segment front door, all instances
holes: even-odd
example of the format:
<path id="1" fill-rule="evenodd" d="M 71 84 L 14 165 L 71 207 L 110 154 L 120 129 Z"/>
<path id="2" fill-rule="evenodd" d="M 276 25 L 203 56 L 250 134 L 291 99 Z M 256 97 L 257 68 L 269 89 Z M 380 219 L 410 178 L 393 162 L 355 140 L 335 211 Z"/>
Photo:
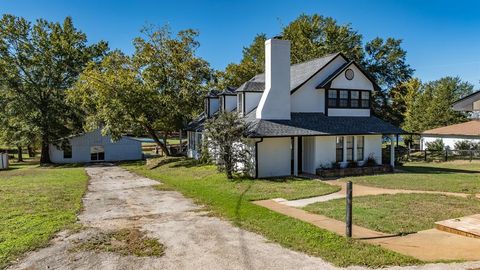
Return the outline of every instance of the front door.
<path id="1" fill-rule="evenodd" d="M 92 146 L 90 149 L 91 161 L 103 161 L 105 160 L 105 156 L 104 147 L 102 146 Z"/>

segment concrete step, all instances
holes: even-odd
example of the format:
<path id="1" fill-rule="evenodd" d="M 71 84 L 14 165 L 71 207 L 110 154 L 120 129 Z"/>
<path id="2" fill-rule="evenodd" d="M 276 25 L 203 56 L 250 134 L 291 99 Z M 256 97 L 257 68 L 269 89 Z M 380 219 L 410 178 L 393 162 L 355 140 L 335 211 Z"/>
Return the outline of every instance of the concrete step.
<path id="1" fill-rule="evenodd" d="M 467 216 L 459 218 L 452 219 L 441 221 L 435 223 L 436 229 L 447 232 L 473 238 L 480 238 L 480 213 L 475 215 Z"/>

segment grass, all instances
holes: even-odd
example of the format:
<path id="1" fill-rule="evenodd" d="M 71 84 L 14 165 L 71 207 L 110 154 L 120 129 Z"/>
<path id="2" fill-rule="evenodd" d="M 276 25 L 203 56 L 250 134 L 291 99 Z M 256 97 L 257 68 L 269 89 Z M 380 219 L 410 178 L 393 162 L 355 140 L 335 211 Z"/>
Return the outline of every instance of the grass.
<path id="1" fill-rule="evenodd" d="M 353 177 L 345 178 L 344 180 L 364 185 L 385 188 L 419 190 L 467 193 L 471 194 L 480 193 L 480 162 L 458 161 L 451 161 L 453 162 L 432 163 L 416 162 L 412 163 L 408 163 L 401 167 L 396 168 L 404 171 L 400 173 L 380 175 Z"/>
<path id="2" fill-rule="evenodd" d="M 81 242 L 77 243 L 77 246 L 72 250 L 100 251 L 117 253 L 125 256 L 132 255 L 140 257 L 161 256 L 165 254 L 165 246 L 154 239 L 148 237 L 137 229 L 122 229 L 122 230 L 105 233 L 101 233 Z"/>
<path id="3" fill-rule="evenodd" d="M 36 165 L 26 163 L 12 165 L 8 170 L 0 170 L 0 269 L 6 267 L 10 262 L 24 253 L 46 245 L 55 233 L 70 227 L 74 227 L 77 212 L 81 209 L 81 198 L 86 190 L 88 179 L 83 168 L 57 167 L 42 168 Z"/>
<path id="4" fill-rule="evenodd" d="M 289 198 L 299 198 L 309 196 L 316 192 L 310 192 L 314 188 L 323 193 L 327 190 L 325 187 L 317 188 L 325 184 L 317 181 L 306 181 L 288 180 L 284 182 L 280 181 L 248 180 L 229 182 L 223 174 L 218 174 L 213 166 L 201 166 L 190 160 L 180 160 L 172 163 L 167 163 L 153 169 L 150 169 L 141 162 L 123 164 L 125 168 L 150 178 L 161 180 L 165 185 L 173 188 L 192 198 L 198 203 L 206 206 L 213 214 L 229 220 L 236 226 L 261 234 L 270 240 L 278 243 L 285 247 L 319 257 L 339 266 L 359 265 L 373 267 L 379 267 L 393 265 L 403 265 L 421 263 L 416 259 L 393 252 L 374 245 L 348 239 L 305 222 L 279 214 L 251 203 L 251 200 L 280 197 Z"/>
<path id="5" fill-rule="evenodd" d="M 449 219 L 480 213 L 480 200 L 472 198 L 465 198 L 433 194 L 397 194 L 395 195 L 382 195 L 355 197 L 353 200 L 353 223 L 357 225 L 381 232 L 396 234 L 405 234 L 417 232 L 423 230 L 434 228 L 434 222 Z M 303 209 L 311 212 L 327 216 L 341 221 L 345 220 L 345 199 L 339 199 L 330 201 L 317 203 L 309 205 Z"/>

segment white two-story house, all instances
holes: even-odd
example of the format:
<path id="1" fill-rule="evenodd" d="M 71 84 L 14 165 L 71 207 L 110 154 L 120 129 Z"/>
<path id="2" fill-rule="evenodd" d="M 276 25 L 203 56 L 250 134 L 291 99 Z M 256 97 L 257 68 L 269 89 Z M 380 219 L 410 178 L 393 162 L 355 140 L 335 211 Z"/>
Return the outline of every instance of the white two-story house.
<path id="1" fill-rule="evenodd" d="M 250 126 L 248 137 L 249 146 L 254 154 L 252 176 L 257 178 L 278 176 L 297 175 L 303 173 L 315 173 L 317 168 L 331 166 L 335 161 L 346 167 L 349 162 L 356 161 L 361 165 L 370 155 L 380 164 L 382 160 L 382 140 L 384 136 L 395 137 L 405 131 L 372 115 L 372 91 L 378 87 L 374 80 L 356 63 L 347 59 L 343 54 L 337 53 L 290 66 L 290 41 L 276 38 L 265 41 L 265 73 L 256 75 L 236 89 L 228 89 L 222 92 L 213 92 L 205 98 L 205 111 L 187 127 L 189 144 L 188 153 L 189 157 L 198 158 L 205 119 L 213 116 L 218 111 L 237 111 Z M 391 165 L 394 166 L 394 147 L 392 138 L 391 157 Z"/>

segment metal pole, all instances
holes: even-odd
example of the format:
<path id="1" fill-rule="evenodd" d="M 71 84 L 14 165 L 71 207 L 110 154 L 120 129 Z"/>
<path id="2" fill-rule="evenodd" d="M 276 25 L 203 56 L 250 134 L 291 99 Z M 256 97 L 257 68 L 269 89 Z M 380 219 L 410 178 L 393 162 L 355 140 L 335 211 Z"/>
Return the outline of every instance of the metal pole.
<path id="1" fill-rule="evenodd" d="M 347 182 L 346 199 L 346 236 L 350 238 L 352 237 L 352 182 L 350 181 Z"/>

